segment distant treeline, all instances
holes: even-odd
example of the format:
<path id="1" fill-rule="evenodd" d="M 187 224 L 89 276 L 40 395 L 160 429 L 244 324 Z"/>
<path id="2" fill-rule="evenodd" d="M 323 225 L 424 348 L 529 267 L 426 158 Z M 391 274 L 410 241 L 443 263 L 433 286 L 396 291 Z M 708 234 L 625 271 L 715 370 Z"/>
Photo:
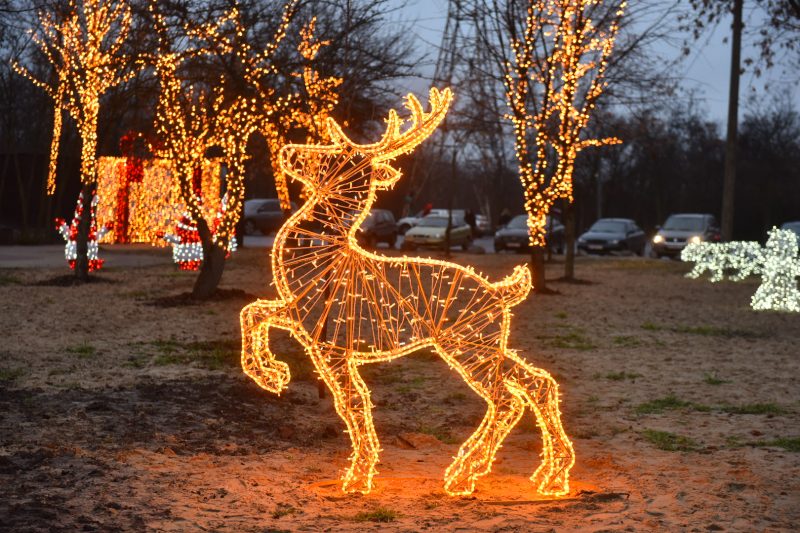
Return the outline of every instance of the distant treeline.
<path id="1" fill-rule="evenodd" d="M 582 225 L 590 224 L 598 214 L 633 218 L 646 228 L 661 224 L 671 212 L 700 212 L 720 215 L 725 141 L 723 125 L 712 122 L 690 106 L 666 113 L 644 112 L 603 121 L 604 132 L 623 138 L 624 144 L 584 153 L 578 167 L 576 205 Z M 786 101 L 746 112 L 740 122 L 734 224 L 734 239 L 764 240 L 768 229 L 789 220 L 800 220 L 800 110 Z"/>
<path id="2" fill-rule="evenodd" d="M 707 212 L 719 216 L 724 154 L 723 128 L 694 110 L 664 113 L 649 111 L 621 116 L 604 114 L 601 127 L 604 133 L 619 136 L 624 144 L 585 151 L 579 158 L 576 168 L 575 200 L 578 228 L 586 228 L 599 216 L 632 218 L 649 231 L 674 212 Z M 735 218 L 735 238 L 763 240 L 769 227 L 800 218 L 800 113 L 787 104 L 745 114 L 740 129 Z M 486 204 L 494 222 L 505 207 L 515 214 L 522 213 L 522 192 L 511 161 L 504 169 L 485 169 L 474 163 L 457 162 L 455 172 L 448 160 L 431 161 L 430 152 L 422 152 L 416 159 L 406 158 L 402 163 L 407 178 L 400 182 L 396 190 L 382 193 L 378 207 L 392 209 L 398 217 L 403 213 L 408 192 L 416 197 L 409 207 L 414 212 L 429 202 L 439 207 L 469 208 L 486 211 Z M 37 240 L 54 233 L 50 231 L 52 217 L 71 215 L 79 189 L 77 141 L 64 143 L 71 154 L 61 158 L 60 167 L 70 177 L 54 198 L 45 197 L 48 146 L 43 131 L 25 151 L 0 153 L 0 223 L 25 231 L 26 238 Z M 248 197 L 275 196 L 268 160 L 256 149 L 248 177 Z M 431 176 L 418 191 L 412 186 L 424 169 Z M 44 100 L 42 107 L 30 112 L 33 117 L 46 117 L 50 112 Z M 45 129 L 47 120 L 33 119 L 29 123 Z M 487 182 L 492 186 L 485 192 Z"/>

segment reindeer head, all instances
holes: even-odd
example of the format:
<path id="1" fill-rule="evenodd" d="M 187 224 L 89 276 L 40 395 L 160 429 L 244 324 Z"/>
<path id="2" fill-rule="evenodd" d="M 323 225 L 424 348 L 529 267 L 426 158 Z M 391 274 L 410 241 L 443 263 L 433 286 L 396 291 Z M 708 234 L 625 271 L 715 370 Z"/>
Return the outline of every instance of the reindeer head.
<path id="1" fill-rule="evenodd" d="M 399 155 L 410 152 L 434 131 L 445 115 L 452 99 L 452 92 L 448 89 L 442 91 L 432 88 L 430 92 L 431 112 L 425 113 L 419 101 L 412 95 L 407 96 L 405 105 L 411 112 L 410 127 L 401 132 L 404 122 L 393 109 L 389 113 L 386 132 L 378 143 L 362 145 L 350 140 L 335 121 L 329 118 L 327 123 L 331 144 L 325 145 L 285 145 L 280 152 L 280 165 L 287 174 L 302 183 L 305 187 L 322 195 L 335 191 L 342 194 L 348 191 L 361 195 L 372 189 L 390 189 L 401 176 L 401 172 L 391 166 L 390 162 Z"/>

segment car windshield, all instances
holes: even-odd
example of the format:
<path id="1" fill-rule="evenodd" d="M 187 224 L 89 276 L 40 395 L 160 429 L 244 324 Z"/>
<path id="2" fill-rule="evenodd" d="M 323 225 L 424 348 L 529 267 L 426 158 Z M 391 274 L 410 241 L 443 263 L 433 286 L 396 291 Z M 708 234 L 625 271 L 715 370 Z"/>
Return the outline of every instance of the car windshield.
<path id="1" fill-rule="evenodd" d="M 702 231 L 704 228 L 703 218 L 694 216 L 670 216 L 665 223 L 663 227 L 664 230 L 679 231 Z"/>
<path id="2" fill-rule="evenodd" d="M 508 223 L 507 227 L 513 229 L 527 229 L 527 215 L 520 215 L 515 217 Z"/>
<path id="3" fill-rule="evenodd" d="M 422 219 L 419 224 L 420 227 L 425 227 L 446 228 L 448 224 L 448 218 L 444 217 L 429 216 Z M 458 225 L 458 221 L 454 216 L 452 219 L 452 226 L 454 227 Z"/>
<path id="4" fill-rule="evenodd" d="M 626 225 L 624 222 L 603 220 L 599 220 L 589 230 L 593 232 L 608 233 L 624 233 Z"/>

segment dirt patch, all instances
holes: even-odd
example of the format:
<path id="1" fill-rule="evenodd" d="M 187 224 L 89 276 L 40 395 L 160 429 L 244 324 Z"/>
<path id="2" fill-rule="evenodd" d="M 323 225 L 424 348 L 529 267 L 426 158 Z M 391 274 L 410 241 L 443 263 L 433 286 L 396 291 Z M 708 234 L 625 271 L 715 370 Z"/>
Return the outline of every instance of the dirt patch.
<path id="1" fill-rule="evenodd" d="M 561 283 L 577 285 L 591 285 L 595 283 L 595 282 L 585 279 L 581 279 L 573 277 L 569 278 L 563 276 L 547 281 L 553 283 Z"/>
<path id="2" fill-rule="evenodd" d="M 217 288 L 209 298 L 201 299 L 195 298 L 191 292 L 187 292 L 175 295 L 161 297 L 152 300 L 146 303 L 153 306 L 166 308 L 198 305 L 209 302 L 232 300 L 236 300 L 246 302 L 256 301 L 257 297 L 240 289 L 221 289 Z"/>
<path id="3" fill-rule="evenodd" d="M 114 280 L 96 275 L 90 275 L 84 280 L 79 279 L 73 274 L 66 275 L 61 275 L 46 279 L 33 282 L 31 285 L 36 286 L 70 287 L 88 284 L 105 283 L 114 283 Z"/>

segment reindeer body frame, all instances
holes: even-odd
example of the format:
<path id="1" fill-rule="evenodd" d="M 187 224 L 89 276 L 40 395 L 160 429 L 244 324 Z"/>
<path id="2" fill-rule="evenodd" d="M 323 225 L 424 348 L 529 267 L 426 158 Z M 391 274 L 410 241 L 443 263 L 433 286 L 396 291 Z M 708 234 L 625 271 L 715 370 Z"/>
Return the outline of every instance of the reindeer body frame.
<path id="1" fill-rule="evenodd" d="M 243 309 L 241 316 L 243 343 L 242 362 L 245 373 L 266 390 L 279 394 L 290 382 L 289 368 L 269 351 L 269 328 L 285 329 L 302 344 L 332 395 L 337 412 L 346 423 L 353 447 L 352 463 L 343 476 L 343 491 L 370 492 L 380 448 L 372 420 L 370 392 L 357 370 L 363 364 L 394 359 L 428 346 L 434 349 L 489 406 L 481 424 L 463 445 L 445 475 L 445 490 L 452 495 L 472 493 L 476 479 L 487 473 L 502 442 L 528 407 L 535 413 L 543 438 L 542 463 L 531 478 L 538 491 L 549 496 L 568 494 L 568 473 L 574 462 L 573 448 L 560 423 L 558 385 L 547 372 L 533 367 L 507 347 L 512 307 L 525 299 L 531 287 L 530 271 L 522 265 L 502 281 L 493 284 L 470 268 L 428 258 L 388 257 L 360 248 L 356 234 L 368 214 L 378 190 L 390 188 L 401 174 L 386 163 L 417 145 L 434 130 L 446 113 L 452 93 L 431 90 L 432 112 L 425 114 L 417 100 L 410 95 L 407 104 L 412 113 L 412 127 L 400 134 L 401 120 L 391 111 L 386 135 L 380 142 L 365 146 L 350 142 L 332 119 L 330 123 L 332 146 L 288 145 L 281 151 L 281 165 L 288 174 L 303 183 L 310 197 L 287 221 L 276 236 L 271 258 L 278 299 L 256 301 Z"/>

